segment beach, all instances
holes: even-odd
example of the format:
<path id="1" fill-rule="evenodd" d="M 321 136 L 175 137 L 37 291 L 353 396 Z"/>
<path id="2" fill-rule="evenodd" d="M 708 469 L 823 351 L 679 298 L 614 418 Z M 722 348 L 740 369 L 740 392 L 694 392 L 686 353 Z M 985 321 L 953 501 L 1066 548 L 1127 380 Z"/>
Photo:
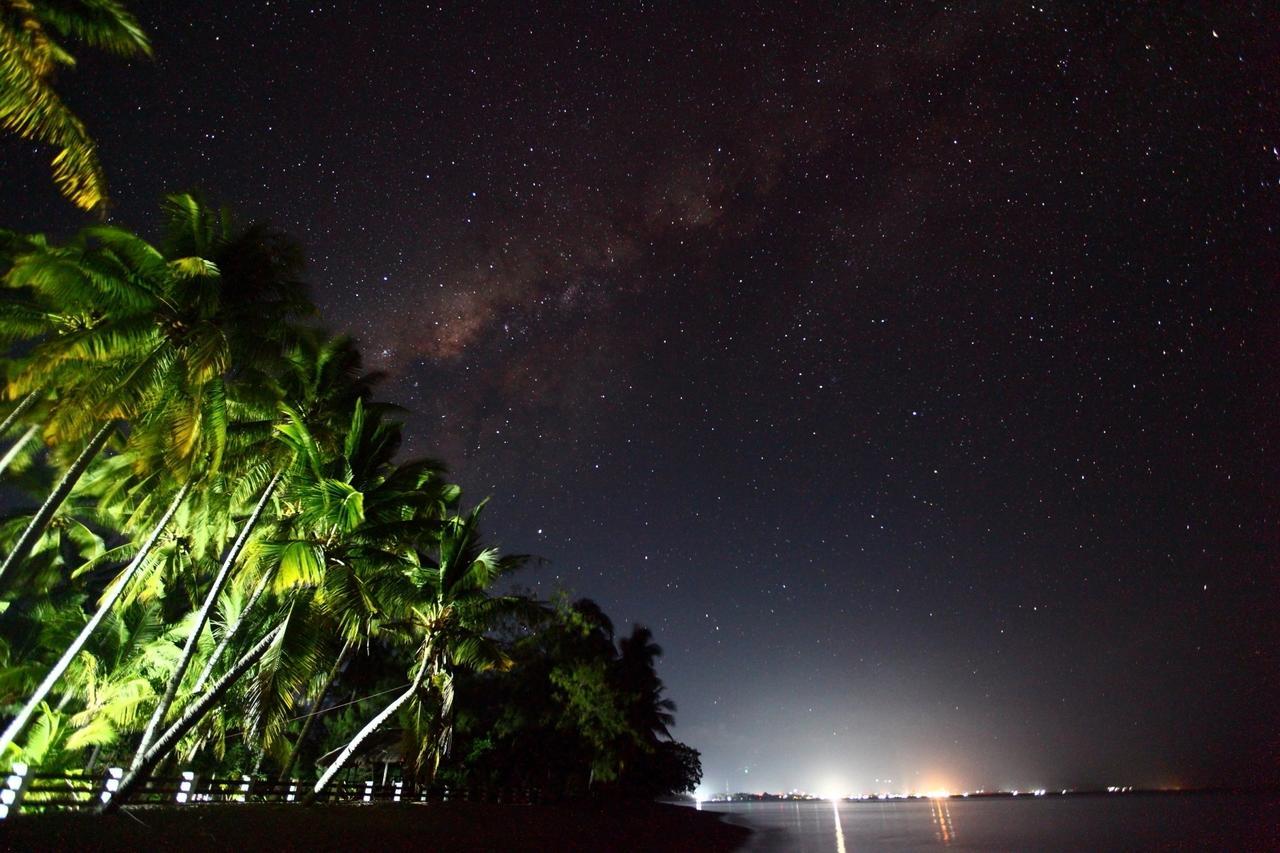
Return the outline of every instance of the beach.
<path id="1" fill-rule="evenodd" d="M 576 802 L 540 805 L 457 803 L 429 804 L 330 805 L 322 806 L 235 804 L 131 809 L 116 815 L 68 814 L 22 815 L 0 825 L 0 849 L 105 851 L 144 850 L 220 851 L 231 850 L 387 850 L 420 848 L 438 851 L 647 851 L 696 850 L 711 853 L 740 849 L 750 831 L 722 822 L 718 815 L 685 807 L 646 802 Z"/>

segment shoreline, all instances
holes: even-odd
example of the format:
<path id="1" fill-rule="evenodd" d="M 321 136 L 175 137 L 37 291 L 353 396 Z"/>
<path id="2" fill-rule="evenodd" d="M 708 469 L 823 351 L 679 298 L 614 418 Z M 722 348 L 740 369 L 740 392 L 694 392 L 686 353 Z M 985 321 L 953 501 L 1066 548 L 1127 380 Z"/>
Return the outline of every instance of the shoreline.
<path id="1" fill-rule="evenodd" d="M 725 820 L 720 815 L 680 805 L 651 802 L 578 802 L 537 805 L 466 803 L 338 805 L 220 804 L 130 808 L 110 817 L 76 812 L 18 816 L 0 826 L 0 848 L 7 850 L 91 850 L 95 851 L 154 850 L 208 851 L 243 850 L 330 850 L 426 848 L 438 851 L 665 851 L 683 849 L 725 853 L 742 849 L 753 831 Z"/>

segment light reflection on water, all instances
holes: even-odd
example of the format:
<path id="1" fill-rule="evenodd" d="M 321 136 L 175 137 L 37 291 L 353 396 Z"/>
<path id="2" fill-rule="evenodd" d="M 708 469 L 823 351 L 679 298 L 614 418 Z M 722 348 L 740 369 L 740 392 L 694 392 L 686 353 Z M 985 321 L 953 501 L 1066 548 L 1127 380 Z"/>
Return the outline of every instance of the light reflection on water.
<path id="1" fill-rule="evenodd" d="M 885 801 L 701 803 L 702 810 L 725 813 L 729 820 L 755 829 L 747 851 L 786 851 L 793 853 L 866 853 L 870 851 L 905 851 L 952 850 L 975 851 L 1041 850 L 1052 851 L 1162 849 L 1222 850 L 1231 849 L 1280 849 L 1280 826 L 1273 817 L 1280 800 L 1276 795 L 1215 795 L 1149 796 L 1136 794 L 1045 798 Z"/>
<path id="2" fill-rule="evenodd" d="M 835 824 L 835 833 L 836 849 L 837 853 L 846 853 L 845 841 L 842 829 L 839 807 L 839 800 L 832 802 Z"/>
<path id="3" fill-rule="evenodd" d="M 949 845 L 954 838 L 954 830 L 952 825 L 949 802 L 945 799 L 933 799 L 931 803 L 932 807 L 932 818 L 936 828 L 935 837 L 945 846 Z"/>

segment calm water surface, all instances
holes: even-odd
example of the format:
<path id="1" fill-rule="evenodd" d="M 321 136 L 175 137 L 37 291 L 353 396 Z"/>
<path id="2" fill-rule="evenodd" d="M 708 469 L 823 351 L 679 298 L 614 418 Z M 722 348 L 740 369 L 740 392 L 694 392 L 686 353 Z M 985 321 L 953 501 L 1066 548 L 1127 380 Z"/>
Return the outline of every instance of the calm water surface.
<path id="1" fill-rule="evenodd" d="M 920 801 L 703 803 L 702 810 L 726 813 L 728 820 L 756 830 L 748 851 L 788 851 L 792 853 L 861 853 L 868 851 L 1017 851 L 1280 850 L 1280 798 L 1274 795 L 1186 795 L 1172 796 L 1125 794 L 1055 798 L 961 799 Z"/>

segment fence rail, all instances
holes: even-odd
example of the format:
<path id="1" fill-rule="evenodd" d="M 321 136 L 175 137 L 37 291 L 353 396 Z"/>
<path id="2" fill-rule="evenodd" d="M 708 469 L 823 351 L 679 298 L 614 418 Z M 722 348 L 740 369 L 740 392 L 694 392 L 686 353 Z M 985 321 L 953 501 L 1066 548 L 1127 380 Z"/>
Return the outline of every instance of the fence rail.
<path id="1" fill-rule="evenodd" d="M 310 793 L 311 783 L 301 780 L 283 780 L 265 778 L 201 776 L 189 770 L 177 776 L 152 776 L 138 785 L 128 801 L 130 805 L 178 805 L 204 803 L 298 803 Z M 0 820 L 25 812 L 91 810 L 110 800 L 118 789 L 123 775 L 123 768 L 111 767 L 100 775 L 31 771 L 25 764 L 15 764 L 0 791 Z M 416 786 L 406 780 L 390 780 L 384 783 L 368 780 L 361 782 L 333 782 L 317 798 L 317 802 L 344 803 L 423 803 L 457 801 L 499 802 L 527 804 L 545 800 L 539 789 L 511 787 L 481 788 L 452 788 L 442 785 Z"/>

